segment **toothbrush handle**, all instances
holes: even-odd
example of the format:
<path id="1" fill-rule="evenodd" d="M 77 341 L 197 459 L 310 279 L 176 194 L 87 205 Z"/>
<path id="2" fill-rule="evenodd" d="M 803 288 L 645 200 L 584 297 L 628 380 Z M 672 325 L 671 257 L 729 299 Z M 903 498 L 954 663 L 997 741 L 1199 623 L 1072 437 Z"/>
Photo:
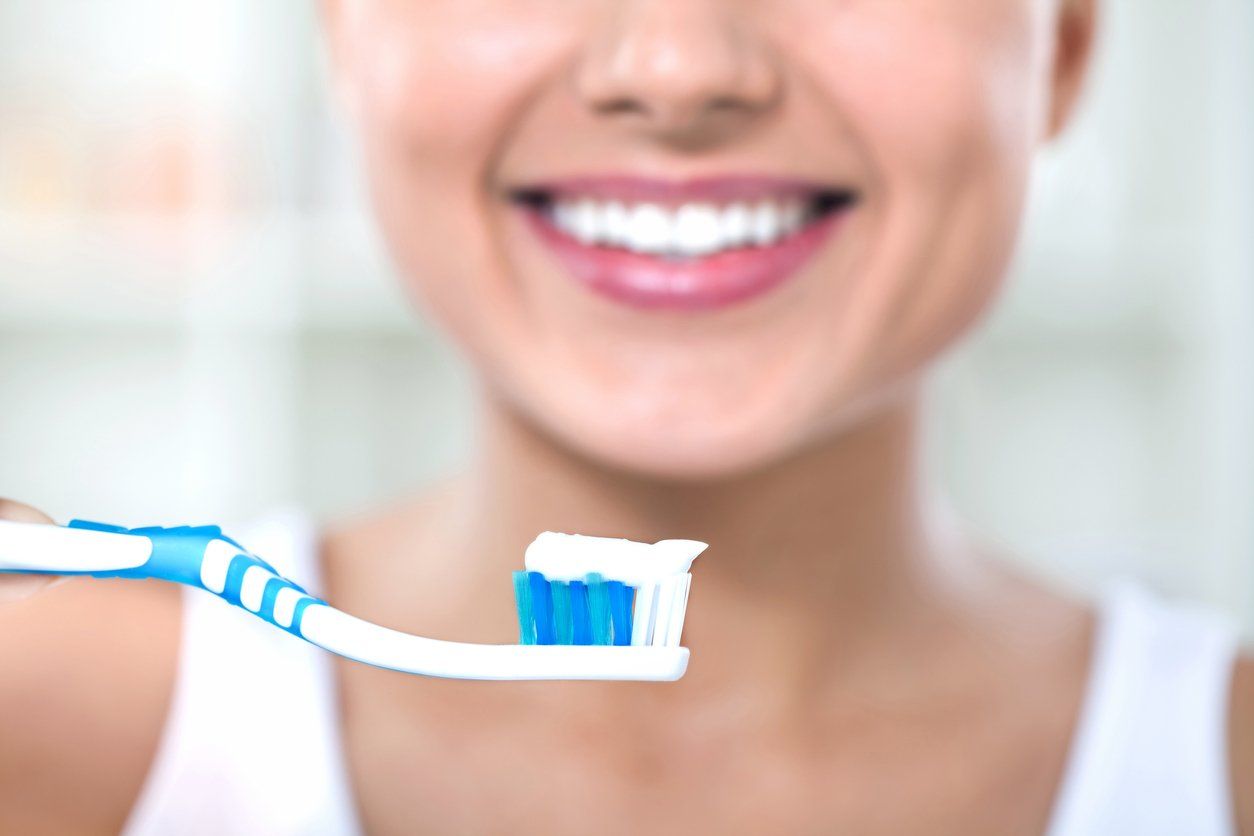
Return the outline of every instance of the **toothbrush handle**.
<path id="1" fill-rule="evenodd" d="M 153 544 L 150 539 L 114 532 L 95 531 L 41 524 L 0 521 L 0 571 L 48 574 L 90 574 L 131 570 L 146 563 L 152 554 Z"/>
<path id="2" fill-rule="evenodd" d="M 76 520 L 65 527 L 0 521 L 0 573 L 85 574 L 99 577 L 154 578 L 204 589 L 278 627 L 302 637 L 301 624 L 304 612 L 310 605 L 326 603 L 280 575 L 273 567 L 224 535 L 217 526 L 127 529 L 103 524 Z"/>

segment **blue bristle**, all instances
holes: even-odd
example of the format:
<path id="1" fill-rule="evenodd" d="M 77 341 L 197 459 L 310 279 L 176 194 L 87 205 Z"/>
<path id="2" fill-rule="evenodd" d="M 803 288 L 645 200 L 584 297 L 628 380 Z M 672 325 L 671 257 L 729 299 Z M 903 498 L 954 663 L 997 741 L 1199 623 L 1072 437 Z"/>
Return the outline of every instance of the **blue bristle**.
<path id="1" fill-rule="evenodd" d="M 515 571 L 513 574 L 514 590 L 520 630 L 520 644 L 527 645 L 532 645 L 536 643 L 535 624 L 531 604 L 531 591 L 528 573 L 524 571 Z"/>
<path id="2" fill-rule="evenodd" d="M 550 583 L 551 591 L 556 644 L 563 645 L 570 645 L 572 641 L 571 600 L 569 585 L 560 581 L 554 581 Z"/>
<path id="3" fill-rule="evenodd" d="M 572 628 L 572 643 L 576 645 L 592 645 L 592 636 L 587 585 L 580 581 L 571 581 L 569 585 Z"/>
<path id="4" fill-rule="evenodd" d="M 531 606 L 534 619 L 536 634 L 536 643 L 542 645 L 553 645 L 555 641 L 551 593 L 550 585 L 544 575 L 538 572 L 528 572 L 531 594 Z"/>
<path id="5" fill-rule="evenodd" d="M 631 644 L 632 615 L 632 601 L 635 590 L 619 581 L 608 581 L 606 585 L 609 595 L 610 612 L 613 630 L 613 644 L 617 646 L 627 646 Z"/>
<path id="6" fill-rule="evenodd" d="M 611 619 L 608 589 L 603 577 L 600 573 L 589 573 L 585 579 L 588 589 L 589 604 L 592 638 L 592 645 L 611 645 Z"/>

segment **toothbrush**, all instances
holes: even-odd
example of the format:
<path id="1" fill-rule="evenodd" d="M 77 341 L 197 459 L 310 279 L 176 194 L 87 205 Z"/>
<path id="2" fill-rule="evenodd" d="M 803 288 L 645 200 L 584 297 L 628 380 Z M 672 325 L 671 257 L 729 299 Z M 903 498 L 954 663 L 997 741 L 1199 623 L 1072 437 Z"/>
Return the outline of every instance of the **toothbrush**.
<path id="1" fill-rule="evenodd" d="M 691 577 L 688 569 L 707 544 L 689 540 L 664 540 L 655 544 L 544 532 L 526 549 L 523 572 L 515 572 L 514 585 L 520 632 L 519 645 L 476 644 L 431 639 L 386 628 L 344 613 L 305 591 L 214 526 L 131 529 L 77 520 L 64 527 L 0 521 L 0 572 L 52 574 L 165 580 L 203 589 L 318 647 L 352 660 L 407 673 L 450 678 L 489 680 L 678 680 L 686 670 L 690 651 L 679 644 Z"/>

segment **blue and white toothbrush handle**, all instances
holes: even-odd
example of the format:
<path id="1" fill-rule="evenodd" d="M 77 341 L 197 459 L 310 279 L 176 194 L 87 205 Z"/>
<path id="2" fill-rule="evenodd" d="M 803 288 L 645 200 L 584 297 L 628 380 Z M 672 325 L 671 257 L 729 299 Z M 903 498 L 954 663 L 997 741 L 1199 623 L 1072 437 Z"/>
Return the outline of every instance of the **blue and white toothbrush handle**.
<path id="1" fill-rule="evenodd" d="M 686 670 L 689 652 L 684 647 L 633 647 L 477 644 L 436 640 L 391 630 L 337 610 L 278 573 L 271 566 L 222 533 L 218 526 L 130 529 L 77 520 L 64 527 L 0 521 L 0 572 L 11 572 L 166 580 L 203 589 L 256 615 L 276 627 L 334 653 L 361 662 L 408 673 L 451 678 L 502 680 L 546 679 L 647 680 L 668 681 L 680 678 Z"/>

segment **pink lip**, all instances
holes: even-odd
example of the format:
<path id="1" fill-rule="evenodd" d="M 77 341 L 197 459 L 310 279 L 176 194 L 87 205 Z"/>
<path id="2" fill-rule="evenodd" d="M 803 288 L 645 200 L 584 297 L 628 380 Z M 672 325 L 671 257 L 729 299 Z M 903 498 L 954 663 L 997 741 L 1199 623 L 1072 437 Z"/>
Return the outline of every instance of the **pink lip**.
<path id="1" fill-rule="evenodd" d="M 557 228 L 543 212 L 524 207 L 530 227 L 573 277 L 600 295 L 633 307 L 655 310 L 702 311 L 726 307 L 765 294 L 797 274 L 801 268 L 840 227 L 847 210 L 831 212 L 792 235 L 766 247 L 744 247 L 700 258 L 677 261 L 606 246 L 586 245 Z M 550 195 L 573 194 L 604 199 L 666 203 L 707 200 L 712 202 L 745 201 L 793 194 L 809 196 L 824 188 L 808 182 L 755 177 L 729 177 L 682 181 L 663 181 L 626 177 L 569 179 L 541 187 Z"/>
<path id="2" fill-rule="evenodd" d="M 793 196 L 808 196 L 824 190 L 832 190 L 837 187 L 794 178 L 754 176 L 735 176 L 703 177 L 678 180 L 667 180 L 621 175 L 620 176 L 572 177 L 540 184 L 537 188 L 554 195 L 573 194 L 595 198 L 666 203 L 693 201 L 719 202 L 741 200 L 750 201 L 763 198 Z"/>

